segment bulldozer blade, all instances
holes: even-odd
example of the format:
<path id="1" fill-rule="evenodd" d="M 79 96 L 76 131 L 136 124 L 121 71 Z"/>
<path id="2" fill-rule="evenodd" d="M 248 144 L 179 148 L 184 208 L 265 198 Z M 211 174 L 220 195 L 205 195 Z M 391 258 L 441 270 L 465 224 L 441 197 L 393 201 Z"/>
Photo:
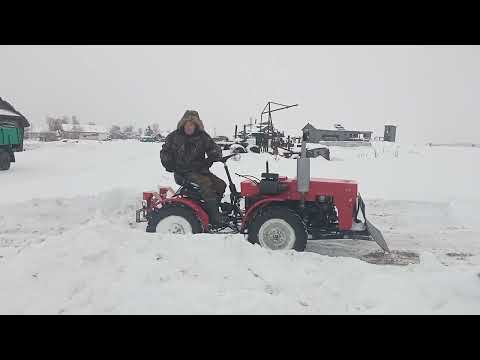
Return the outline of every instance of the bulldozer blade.
<path id="1" fill-rule="evenodd" d="M 359 194 L 358 199 L 358 204 L 356 217 L 358 214 L 358 210 L 361 210 L 363 217 L 365 221 L 366 228 L 369 234 L 372 238 L 379 246 L 380 248 L 386 252 L 390 253 L 390 251 L 386 242 L 380 230 L 373 225 L 366 217 L 365 205 L 363 200 Z"/>
<path id="2" fill-rule="evenodd" d="M 386 252 L 390 253 L 390 251 L 386 242 L 380 230 L 373 225 L 370 221 L 366 220 L 365 221 L 365 222 L 367 230 L 374 241 Z"/>

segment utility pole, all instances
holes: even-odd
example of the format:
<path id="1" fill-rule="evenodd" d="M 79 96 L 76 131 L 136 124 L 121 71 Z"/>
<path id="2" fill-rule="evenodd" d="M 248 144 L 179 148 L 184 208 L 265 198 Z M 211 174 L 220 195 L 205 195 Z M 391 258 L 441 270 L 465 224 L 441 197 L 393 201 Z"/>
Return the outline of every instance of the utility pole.
<path id="1" fill-rule="evenodd" d="M 249 123 L 250 133 L 252 133 L 252 129 L 253 125 L 252 117 L 249 118 Z"/>
<path id="2" fill-rule="evenodd" d="M 268 101 L 267 105 L 264 108 L 261 113 L 261 117 L 260 124 L 262 124 L 262 119 L 264 114 L 268 114 L 268 117 L 266 129 L 266 135 L 267 145 L 266 149 L 268 152 L 268 141 L 269 139 L 273 139 L 274 131 L 273 122 L 271 113 L 277 111 L 284 110 L 289 108 L 298 106 L 298 104 L 291 105 L 287 105 L 276 103 L 277 102 Z M 279 106 L 280 107 L 272 110 L 271 104 Z"/>

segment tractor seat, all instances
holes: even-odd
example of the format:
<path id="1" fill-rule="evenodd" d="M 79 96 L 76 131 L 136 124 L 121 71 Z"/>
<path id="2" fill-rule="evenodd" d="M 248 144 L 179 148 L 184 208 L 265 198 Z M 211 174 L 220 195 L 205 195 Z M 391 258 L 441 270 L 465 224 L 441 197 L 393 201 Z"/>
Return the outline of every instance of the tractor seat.
<path id="1" fill-rule="evenodd" d="M 177 184 L 190 190 L 199 191 L 200 189 L 199 185 L 195 183 L 189 181 L 184 177 L 181 175 L 177 173 L 174 173 L 174 179 Z"/>
<path id="2" fill-rule="evenodd" d="M 176 195 L 186 196 L 187 197 L 198 201 L 201 202 L 203 201 L 202 197 L 200 193 L 200 188 L 198 184 L 189 181 L 184 177 L 180 174 L 174 173 L 174 179 L 177 184 L 181 187 L 177 190 Z"/>

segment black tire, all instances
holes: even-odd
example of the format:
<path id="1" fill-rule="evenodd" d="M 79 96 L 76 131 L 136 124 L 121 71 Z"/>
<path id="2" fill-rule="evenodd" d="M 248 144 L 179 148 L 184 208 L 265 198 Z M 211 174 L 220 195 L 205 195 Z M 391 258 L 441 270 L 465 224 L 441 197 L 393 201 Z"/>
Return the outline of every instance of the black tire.
<path id="1" fill-rule="evenodd" d="M 282 221 L 288 224 L 295 235 L 294 242 L 292 247 L 287 247 L 298 251 L 304 251 L 307 243 L 308 235 L 305 225 L 300 216 L 294 211 L 286 207 L 278 206 L 274 206 L 268 207 L 260 210 L 249 224 L 248 227 L 248 240 L 252 243 L 258 243 L 263 246 L 262 243 L 259 238 L 259 234 L 260 230 L 265 223 L 270 220 L 277 219 Z M 276 250 L 272 247 L 265 246 L 270 249 Z"/>
<path id="2" fill-rule="evenodd" d="M 184 218 L 190 225 L 192 230 L 192 234 L 198 233 L 202 233 L 203 229 L 201 223 L 192 210 L 184 206 L 174 205 L 166 205 L 152 213 L 148 221 L 146 232 L 154 233 L 157 232 L 157 227 L 160 222 L 168 217 L 172 216 L 176 216 Z"/>
<path id="3" fill-rule="evenodd" d="M 4 171 L 5 170 L 9 170 L 10 168 L 10 155 L 8 152 L 2 151 L 0 149 L 0 170 Z"/>

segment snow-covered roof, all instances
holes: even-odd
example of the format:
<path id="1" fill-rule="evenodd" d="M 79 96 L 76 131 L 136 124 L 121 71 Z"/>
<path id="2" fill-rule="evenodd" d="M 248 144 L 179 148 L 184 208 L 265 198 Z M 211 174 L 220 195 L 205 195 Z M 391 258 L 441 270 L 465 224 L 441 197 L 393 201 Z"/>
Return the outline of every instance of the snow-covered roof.
<path id="1" fill-rule="evenodd" d="M 0 110 L 0 115 L 15 116 L 19 117 L 20 115 L 14 113 L 7 110 L 1 109 Z"/>
<path id="2" fill-rule="evenodd" d="M 70 132 L 74 132 L 72 131 L 83 133 L 108 133 L 107 129 L 103 127 L 96 125 L 88 125 L 80 124 L 76 125 L 72 124 L 62 124 L 62 127 L 63 131 Z"/>
<path id="3" fill-rule="evenodd" d="M 0 97 L 0 111 L 2 111 L 2 113 L 0 113 L 0 121 L 3 116 L 3 118 L 7 117 L 7 119 L 2 119 L 5 121 L 3 122 L 8 122 L 8 118 L 13 119 L 15 119 L 16 125 L 25 128 L 30 126 L 29 121 L 9 103 Z"/>
<path id="4" fill-rule="evenodd" d="M 370 133 L 374 131 L 368 130 L 359 130 L 351 128 L 347 129 L 346 129 L 342 126 L 339 124 L 335 124 L 329 129 L 315 126 L 310 123 L 308 123 L 301 129 L 306 129 L 304 128 L 311 127 L 315 129 L 315 130 L 333 132 L 347 132 L 366 133 Z M 336 125 L 340 125 L 341 126 L 336 126 Z"/>

